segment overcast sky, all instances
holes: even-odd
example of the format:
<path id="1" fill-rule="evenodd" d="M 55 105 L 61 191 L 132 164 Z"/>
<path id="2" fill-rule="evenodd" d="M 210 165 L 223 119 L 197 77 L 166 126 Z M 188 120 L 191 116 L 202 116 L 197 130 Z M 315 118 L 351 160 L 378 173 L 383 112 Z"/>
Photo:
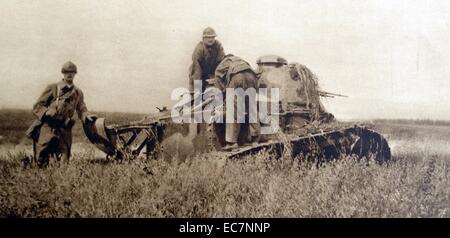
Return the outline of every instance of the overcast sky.
<path id="1" fill-rule="evenodd" d="M 257 57 L 266 54 L 279 54 L 291 62 L 299 62 L 308 66 L 319 77 L 321 88 L 327 91 L 345 94 L 351 97 L 324 100 L 326 107 L 339 118 L 417 118 L 450 119 L 450 45 L 450 1 L 379 0 L 329 1 L 310 0 L 280 1 L 216 1 L 208 0 L 186 1 L 149 0 L 122 1 L 64 0 L 14 1 L 0 0 L 0 108 L 30 108 L 46 85 L 61 79 L 60 67 L 65 61 L 71 60 L 77 64 L 79 71 L 74 81 L 83 91 L 89 109 L 98 111 L 155 112 L 154 106 L 174 104 L 170 99 L 171 89 L 178 87 L 187 87 L 189 66 L 193 49 L 201 39 L 201 31 L 208 26 L 214 27 L 226 51 L 242 57 L 254 65 Z"/>

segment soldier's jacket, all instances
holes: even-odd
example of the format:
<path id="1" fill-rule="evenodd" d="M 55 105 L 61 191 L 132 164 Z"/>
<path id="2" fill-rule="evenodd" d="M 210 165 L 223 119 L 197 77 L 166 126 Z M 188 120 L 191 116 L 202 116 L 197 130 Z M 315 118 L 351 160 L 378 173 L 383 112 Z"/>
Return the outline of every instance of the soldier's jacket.
<path id="1" fill-rule="evenodd" d="M 237 56 L 226 56 L 218 66 L 215 72 L 215 87 L 224 92 L 228 88 L 241 88 L 245 90 L 252 88 L 258 89 L 258 83 L 256 74 L 248 62 Z M 236 123 L 237 121 L 238 117 L 237 113 L 242 104 L 238 104 L 237 100 L 234 100 L 233 106 L 234 110 L 233 120 L 235 123 L 226 123 L 225 130 L 225 141 L 231 143 L 237 143 L 239 136 L 241 133 L 241 127 L 240 123 Z M 251 137 L 255 137 L 259 135 L 260 131 L 259 123 L 251 122 L 254 115 L 256 122 L 258 116 L 256 102 L 255 100 L 250 100 L 244 104 L 246 104 L 242 111 L 246 111 L 250 117 L 246 123 L 249 123 L 247 141 L 250 141 Z"/>
<path id="2" fill-rule="evenodd" d="M 87 108 L 84 102 L 84 97 L 81 89 L 73 85 L 72 87 L 67 86 L 63 81 L 47 86 L 33 107 L 33 114 L 37 117 L 27 132 L 27 135 L 36 140 L 39 136 L 39 130 L 43 123 L 47 123 L 50 127 L 59 127 L 65 129 L 70 129 L 73 125 L 74 121 L 73 117 L 76 111 L 80 119 L 84 122 L 85 119 L 88 112 Z M 51 108 L 56 110 L 55 116 L 51 118 L 47 118 L 46 113 Z"/>
<path id="3" fill-rule="evenodd" d="M 215 43 L 210 47 L 204 46 L 203 42 L 199 42 L 196 47 L 193 53 L 192 58 L 192 64 L 190 67 L 189 73 L 190 85 L 192 91 L 193 89 L 193 80 L 204 80 L 213 77 L 216 69 L 218 65 L 224 57 L 224 51 L 222 46 L 219 41 L 215 40 Z"/>
<path id="4" fill-rule="evenodd" d="M 233 76 L 234 75 L 241 72 L 247 71 L 251 72 L 256 75 L 252 68 L 251 68 L 250 64 L 241 58 L 236 56 L 229 56 L 225 58 L 224 58 L 221 63 L 217 66 L 217 68 L 215 72 L 215 86 L 222 91 L 225 91 L 227 87 L 228 87 Z"/>

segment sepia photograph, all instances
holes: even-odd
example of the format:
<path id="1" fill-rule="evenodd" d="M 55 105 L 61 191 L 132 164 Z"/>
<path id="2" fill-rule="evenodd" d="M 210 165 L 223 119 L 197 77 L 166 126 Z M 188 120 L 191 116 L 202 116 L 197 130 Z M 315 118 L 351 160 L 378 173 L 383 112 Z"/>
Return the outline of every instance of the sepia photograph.
<path id="1" fill-rule="evenodd" d="M 450 218 L 450 93 L 450 2 L 443 0 L 250 0 L 246 1 L 194 0 L 190 1 L 136 0 L 39 0 L 0 0 L 0 215 L 4 218 L 372 218 Z M 219 232 L 264 233 L 275 227 L 271 222 L 221 223 L 221 227 L 182 220 L 174 232 L 213 235 Z"/>

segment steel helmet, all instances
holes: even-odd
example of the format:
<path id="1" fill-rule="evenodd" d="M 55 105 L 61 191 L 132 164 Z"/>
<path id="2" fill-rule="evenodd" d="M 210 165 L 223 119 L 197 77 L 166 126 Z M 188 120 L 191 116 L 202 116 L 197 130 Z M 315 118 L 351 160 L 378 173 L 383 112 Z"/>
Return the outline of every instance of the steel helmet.
<path id="1" fill-rule="evenodd" d="M 214 29 L 210 27 L 208 27 L 204 29 L 203 33 L 203 37 L 215 37 L 218 35 L 216 34 Z"/>
<path id="2" fill-rule="evenodd" d="M 61 72 L 64 73 L 68 73 L 70 72 L 77 73 L 77 67 L 73 62 L 69 61 L 65 63 L 62 67 L 62 68 Z"/>

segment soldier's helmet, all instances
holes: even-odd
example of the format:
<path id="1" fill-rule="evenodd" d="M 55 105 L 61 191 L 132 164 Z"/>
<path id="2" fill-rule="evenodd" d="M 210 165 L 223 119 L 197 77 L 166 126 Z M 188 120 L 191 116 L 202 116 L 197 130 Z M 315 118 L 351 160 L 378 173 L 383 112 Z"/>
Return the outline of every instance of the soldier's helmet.
<path id="1" fill-rule="evenodd" d="M 208 27 L 204 29 L 203 34 L 202 36 L 205 37 L 216 37 L 217 35 L 214 29 L 210 27 Z"/>
<path id="2" fill-rule="evenodd" d="M 62 68 L 61 72 L 64 73 L 71 73 L 69 72 L 77 73 L 77 67 L 73 62 L 69 61 L 63 64 Z"/>

